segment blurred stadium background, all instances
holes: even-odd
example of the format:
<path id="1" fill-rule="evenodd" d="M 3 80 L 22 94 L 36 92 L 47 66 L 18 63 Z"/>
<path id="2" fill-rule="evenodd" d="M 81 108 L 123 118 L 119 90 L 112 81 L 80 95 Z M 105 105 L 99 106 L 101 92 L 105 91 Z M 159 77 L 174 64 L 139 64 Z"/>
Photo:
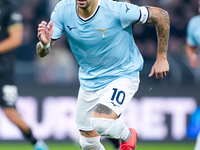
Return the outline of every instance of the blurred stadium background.
<path id="1" fill-rule="evenodd" d="M 139 90 L 133 99 L 129 107 L 124 113 L 122 117 L 128 126 L 135 127 L 138 131 L 139 137 L 137 150 L 180 150 L 192 150 L 194 146 L 196 136 L 200 128 L 200 68 L 194 69 L 190 69 L 185 53 L 186 33 L 186 27 L 190 18 L 198 14 L 198 0 L 131 0 L 132 4 L 155 6 L 160 7 L 168 11 L 171 19 L 171 27 L 168 58 L 170 66 L 170 72 L 165 79 L 158 80 L 153 77 L 148 79 L 148 75 L 155 60 L 157 42 L 155 28 L 151 25 L 134 25 L 134 38 L 144 58 L 144 67 L 141 73 L 141 84 Z M 19 6 L 24 18 L 24 38 L 23 43 L 16 51 L 17 55 L 16 70 L 16 78 L 19 89 L 19 99 L 17 104 L 17 108 L 22 116 L 33 129 L 34 136 L 46 140 L 52 150 L 73 149 L 71 150 L 81 149 L 77 146 L 79 134 L 76 128 L 75 119 L 76 99 L 79 86 L 77 74 L 78 66 L 69 48 L 65 35 L 56 43 L 54 51 L 47 57 L 42 59 L 37 56 L 35 52 L 35 46 L 38 41 L 37 36 L 37 29 L 38 23 L 42 20 L 49 21 L 50 14 L 58 0 L 12 0 Z M 32 150 L 31 146 L 25 142 L 21 133 L 4 115 L 0 109 L 0 150 Z M 106 145 L 108 150 L 112 150 L 112 147 L 106 139 L 102 139 Z"/>

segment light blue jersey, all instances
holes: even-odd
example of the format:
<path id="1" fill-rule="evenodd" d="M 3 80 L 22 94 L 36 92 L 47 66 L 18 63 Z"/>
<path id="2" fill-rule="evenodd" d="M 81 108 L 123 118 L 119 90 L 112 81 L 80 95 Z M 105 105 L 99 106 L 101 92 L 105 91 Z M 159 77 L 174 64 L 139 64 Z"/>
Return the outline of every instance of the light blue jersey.
<path id="1" fill-rule="evenodd" d="M 145 23 L 148 17 L 148 13 L 142 13 L 145 8 L 141 8 L 135 5 L 123 2 L 116 2 L 108 0 L 99 0 L 99 4 L 94 13 L 88 19 L 84 19 L 79 16 L 77 12 L 77 6 L 74 0 L 61 0 L 56 6 L 54 11 L 52 12 L 51 19 L 54 22 L 53 29 L 54 30 L 52 38 L 54 40 L 60 38 L 63 33 L 66 32 L 70 47 L 77 61 L 80 66 L 79 71 L 79 78 L 81 86 L 84 90 L 89 91 L 97 90 L 104 87 L 114 80 L 121 78 L 139 78 L 139 73 L 143 66 L 143 59 L 134 41 L 132 34 L 132 28 L 131 24 L 138 22 Z M 145 10 L 148 12 L 148 9 Z"/>
<path id="2" fill-rule="evenodd" d="M 200 49 L 200 24 L 199 26 L 200 20 L 200 15 L 193 17 L 189 22 L 187 29 L 187 42 L 190 46 L 197 47 L 198 47 L 199 51 Z"/>

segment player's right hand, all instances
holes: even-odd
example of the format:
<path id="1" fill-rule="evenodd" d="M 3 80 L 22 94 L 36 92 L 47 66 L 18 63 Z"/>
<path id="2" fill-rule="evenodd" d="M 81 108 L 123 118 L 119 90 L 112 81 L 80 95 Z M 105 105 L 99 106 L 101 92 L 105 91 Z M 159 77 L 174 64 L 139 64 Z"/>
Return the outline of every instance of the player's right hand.
<path id="1" fill-rule="evenodd" d="M 51 40 L 51 39 L 53 32 L 53 21 L 50 21 L 49 24 L 49 29 L 47 26 L 47 22 L 43 21 L 38 25 L 38 35 L 37 35 L 40 41 L 41 42 L 45 45 L 47 45 Z"/>
<path id="2" fill-rule="evenodd" d="M 156 61 L 153 66 L 149 75 L 149 77 L 152 77 L 154 73 L 156 75 L 154 76 L 158 79 L 160 79 L 166 76 L 169 71 L 169 64 L 167 60 L 168 59 L 164 59 L 161 57 L 157 57 Z"/>

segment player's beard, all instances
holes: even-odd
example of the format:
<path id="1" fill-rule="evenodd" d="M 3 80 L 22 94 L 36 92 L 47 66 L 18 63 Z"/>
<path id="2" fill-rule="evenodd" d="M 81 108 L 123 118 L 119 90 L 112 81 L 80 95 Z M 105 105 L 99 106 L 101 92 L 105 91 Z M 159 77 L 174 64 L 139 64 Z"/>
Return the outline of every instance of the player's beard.
<path id="1" fill-rule="evenodd" d="M 76 0 L 76 2 L 79 8 L 83 9 L 84 10 L 88 9 L 88 8 L 93 5 L 91 4 L 95 1 L 93 0 Z"/>

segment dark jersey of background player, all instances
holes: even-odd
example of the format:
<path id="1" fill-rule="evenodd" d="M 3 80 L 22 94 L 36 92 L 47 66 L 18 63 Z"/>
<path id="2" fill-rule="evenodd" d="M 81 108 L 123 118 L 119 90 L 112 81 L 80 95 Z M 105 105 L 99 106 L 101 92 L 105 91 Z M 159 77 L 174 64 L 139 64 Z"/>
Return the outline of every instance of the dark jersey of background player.
<path id="1" fill-rule="evenodd" d="M 13 25 L 22 26 L 21 22 L 22 20 L 22 16 L 17 12 L 15 7 L 12 5 L 11 5 L 9 1 L 5 0 L 1 0 L 0 3 L 0 42 L 9 37 L 9 32 L 8 34 L 9 27 L 11 27 Z M 0 84 L 14 84 L 13 77 L 14 79 L 14 71 L 13 73 L 14 68 L 14 64 L 15 54 L 14 56 L 15 51 L 11 48 L 15 46 L 10 46 L 12 47 L 8 48 L 2 52 L 1 50 L 0 53 Z"/>
<path id="2" fill-rule="evenodd" d="M 19 12 L 17 8 L 11 1 L 7 0 L 0 0 L 0 105 L 7 118 L 11 121 L 21 130 L 23 134 L 33 145 L 35 150 L 48 150 L 48 148 L 45 143 L 41 140 L 37 140 L 33 135 L 31 130 L 29 127 L 23 120 L 17 111 L 15 107 L 16 99 L 17 101 L 18 95 L 17 87 L 15 84 L 14 79 L 14 75 L 15 53 L 15 48 L 16 48 L 21 44 L 23 35 L 23 26 L 22 21 L 23 17 L 22 16 Z"/>

